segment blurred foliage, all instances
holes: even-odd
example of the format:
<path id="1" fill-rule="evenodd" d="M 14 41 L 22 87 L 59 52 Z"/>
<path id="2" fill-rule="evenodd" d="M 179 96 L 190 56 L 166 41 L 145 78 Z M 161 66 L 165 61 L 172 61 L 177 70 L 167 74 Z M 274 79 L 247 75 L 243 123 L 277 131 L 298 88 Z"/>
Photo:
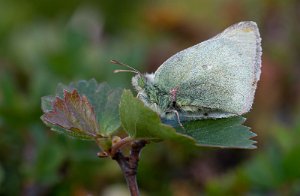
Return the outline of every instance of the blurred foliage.
<path id="1" fill-rule="evenodd" d="M 98 150 L 93 143 L 72 140 L 51 132 L 41 123 L 40 97 L 52 93 L 59 82 L 68 83 L 74 80 L 95 78 L 99 81 L 106 81 L 113 86 L 130 88 L 130 74 L 113 74 L 112 71 L 119 68 L 109 63 L 110 59 L 118 59 L 143 71 L 154 71 L 167 58 L 173 53 L 213 36 L 235 22 L 246 20 L 256 21 L 260 29 L 263 43 L 263 68 L 253 109 L 247 116 L 247 123 L 258 135 L 258 149 L 250 152 L 245 150 L 219 150 L 189 147 L 172 143 L 162 143 L 146 147 L 142 154 L 138 177 L 142 192 L 148 195 L 198 195 L 202 193 L 215 195 L 224 193 L 233 194 L 299 194 L 300 170 L 298 166 L 300 159 L 299 138 L 300 104 L 300 55 L 300 36 L 299 16 L 300 3 L 296 0 L 222 0 L 202 1 L 191 0 L 183 1 L 146 1 L 74 1 L 34 1 L 0 0 L 0 195 L 64 195 L 111 194 L 114 190 L 119 191 L 124 183 L 120 170 L 114 161 L 96 158 Z"/>
<path id="2" fill-rule="evenodd" d="M 267 144 L 264 151 L 256 154 L 253 158 L 241 166 L 218 179 L 210 181 L 207 185 L 207 191 L 208 195 L 241 195 L 246 193 L 251 194 L 256 194 L 271 195 L 275 194 L 282 195 L 300 195 L 300 172 L 299 168 L 300 162 L 300 145 L 299 141 L 300 133 L 300 124 L 298 120 L 298 124 L 291 128 L 283 127 L 274 127 L 274 134 Z"/>

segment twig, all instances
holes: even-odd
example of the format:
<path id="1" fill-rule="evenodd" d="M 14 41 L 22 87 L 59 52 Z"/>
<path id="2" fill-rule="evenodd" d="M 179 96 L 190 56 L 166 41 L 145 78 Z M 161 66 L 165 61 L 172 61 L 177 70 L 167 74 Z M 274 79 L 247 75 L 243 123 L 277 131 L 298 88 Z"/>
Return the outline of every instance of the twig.
<path id="1" fill-rule="evenodd" d="M 131 196 L 139 196 L 139 191 L 136 179 L 138 164 L 140 153 L 142 149 L 146 144 L 147 142 L 144 140 L 137 140 L 139 141 L 134 141 L 131 146 L 130 154 L 128 157 L 124 156 L 122 152 L 119 150 L 113 154 L 112 159 L 116 160 L 118 163 L 126 180 L 129 189 L 131 194 Z"/>

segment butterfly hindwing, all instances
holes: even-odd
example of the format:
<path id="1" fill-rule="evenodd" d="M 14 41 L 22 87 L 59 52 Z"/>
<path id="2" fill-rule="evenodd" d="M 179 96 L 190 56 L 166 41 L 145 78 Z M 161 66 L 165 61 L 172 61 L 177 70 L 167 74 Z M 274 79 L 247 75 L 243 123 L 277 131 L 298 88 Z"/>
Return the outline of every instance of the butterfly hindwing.
<path id="1" fill-rule="evenodd" d="M 201 108 L 211 109 L 211 113 L 218 111 L 220 117 L 230 116 L 230 113 L 237 114 L 242 114 L 247 112 L 251 109 L 257 82 L 260 76 L 261 56 L 260 36 L 256 24 L 252 22 L 242 22 L 228 28 L 218 35 L 208 40 L 179 52 L 171 57 L 161 65 L 155 73 L 154 82 L 159 88 L 163 89 L 166 93 L 176 88 L 176 100 L 180 106 L 195 106 Z M 199 112 L 194 111 L 195 115 Z M 218 118 L 218 115 L 213 116 Z"/>

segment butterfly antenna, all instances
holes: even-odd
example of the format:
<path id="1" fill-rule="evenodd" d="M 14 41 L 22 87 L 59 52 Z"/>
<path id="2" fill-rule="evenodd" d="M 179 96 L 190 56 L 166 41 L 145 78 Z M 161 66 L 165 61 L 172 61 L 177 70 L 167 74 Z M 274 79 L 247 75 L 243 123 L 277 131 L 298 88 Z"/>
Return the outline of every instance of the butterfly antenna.
<path id="1" fill-rule="evenodd" d="M 128 70 L 114 70 L 114 73 L 127 72 L 135 73 L 141 75 L 141 73 L 139 71 L 132 67 L 128 65 L 123 63 L 116 60 L 111 60 L 110 62 L 113 64 L 124 66 L 130 69 Z"/>

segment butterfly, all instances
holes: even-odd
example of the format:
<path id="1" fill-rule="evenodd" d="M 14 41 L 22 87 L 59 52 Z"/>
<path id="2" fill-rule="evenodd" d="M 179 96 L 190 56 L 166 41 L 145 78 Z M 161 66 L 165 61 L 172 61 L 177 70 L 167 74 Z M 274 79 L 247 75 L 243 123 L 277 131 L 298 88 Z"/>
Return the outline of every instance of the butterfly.
<path id="1" fill-rule="evenodd" d="M 159 114 L 161 118 L 170 119 L 178 118 L 178 121 L 192 119 L 225 118 L 233 116 L 245 114 L 251 109 L 257 84 L 260 78 L 261 70 L 261 59 L 262 51 L 260 34 L 256 23 L 251 21 L 245 21 L 232 25 L 219 34 L 205 41 L 181 51 L 172 56 L 168 59 L 152 74 L 142 74 L 135 69 L 127 65 L 114 60 L 113 63 L 126 66 L 130 70 L 117 70 L 114 72 L 133 72 L 136 74 L 132 79 L 132 84 L 137 92 L 137 97 L 147 106 Z"/>

